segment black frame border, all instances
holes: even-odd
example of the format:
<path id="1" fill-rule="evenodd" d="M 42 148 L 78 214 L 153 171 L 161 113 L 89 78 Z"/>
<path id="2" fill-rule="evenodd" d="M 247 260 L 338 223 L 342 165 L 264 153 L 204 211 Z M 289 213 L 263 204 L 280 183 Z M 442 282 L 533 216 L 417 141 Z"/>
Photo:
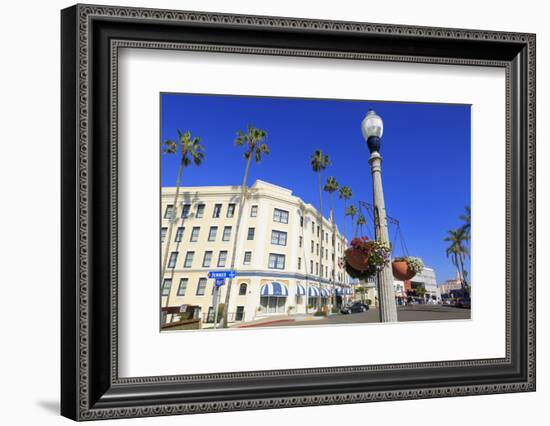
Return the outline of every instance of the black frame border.
<path id="1" fill-rule="evenodd" d="M 61 414 L 75 420 L 147 416 L 452 396 L 525 391 L 535 391 L 535 35 L 531 34 L 360 23 L 85 5 L 76 5 L 61 12 L 61 37 L 62 230 L 61 301 L 62 339 Z M 116 277 L 117 238 L 116 205 L 117 198 L 116 131 L 117 49 L 121 47 L 150 48 L 309 56 L 358 60 L 373 60 L 493 66 L 506 68 L 507 148 L 507 323 L 506 357 L 501 359 L 367 366 L 332 367 L 313 369 L 120 379 L 117 374 Z"/>

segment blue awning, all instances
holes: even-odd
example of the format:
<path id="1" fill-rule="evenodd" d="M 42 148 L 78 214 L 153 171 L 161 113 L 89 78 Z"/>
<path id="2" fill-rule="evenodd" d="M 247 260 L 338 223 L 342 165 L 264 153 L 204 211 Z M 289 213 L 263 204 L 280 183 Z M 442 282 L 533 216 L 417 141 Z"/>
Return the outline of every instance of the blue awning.
<path id="1" fill-rule="evenodd" d="M 312 298 L 319 297 L 320 293 L 319 289 L 318 287 L 310 286 L 308 289 L 308 297 Z"/>
<path id="2" fill-rule="evenodd" d="M 298 283 L 296 286 L 296 296 L 304 296 L 306 293 L 305 287 L 302 285 Z"/>
<path id="3" fill-rule="evenodd" d="M 330 295 L 330 290 L 326 288 L 324 288 L 320 290 L 320 293 L 322 297 L 329 297 Z"/>
<path id="4" fill-rule="evenodd" d="M 280 297 L 288 297 L 288 291 L 287 287 L 280 283 L 276 282 L 272 282 L 265 284 L 261 287 L 261 293 L 260 291 L 261 296 Z"/>

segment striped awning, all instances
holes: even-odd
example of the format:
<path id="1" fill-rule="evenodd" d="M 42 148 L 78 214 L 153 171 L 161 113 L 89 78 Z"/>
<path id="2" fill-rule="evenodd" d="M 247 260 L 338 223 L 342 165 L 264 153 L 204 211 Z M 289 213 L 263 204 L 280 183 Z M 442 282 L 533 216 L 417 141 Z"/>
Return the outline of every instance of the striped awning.
<path id="1" fill-rule="evenodd" d="M 329 297 L 331 292 L 330 291 L 330 290 L 326 288 L 322 288 L 320 291 L 321 296 L 324 297 Z"/>
<path id="2" fill-rule="evenodd" d="M 318 287 L 310 286 L 308 289 L 308 297 L 312 298 L 319 297 L 320 293 L 320 291 Z"/>
<path id="3" fill-rule="evenodd" d="M 261 293 L 260 291 L 261 296 L 280 297 L 288 297 L 288 291 L 287 287 L 280 283 L 276 282 L 272 282 L 265 284 L 261 287 Z"/>
<path id="4" fill-rule="evenodd" d="M 298 283 L 296 286 L 296 296 L 304 296 L 306 293 L 305 287 L 302 285 Z"/>

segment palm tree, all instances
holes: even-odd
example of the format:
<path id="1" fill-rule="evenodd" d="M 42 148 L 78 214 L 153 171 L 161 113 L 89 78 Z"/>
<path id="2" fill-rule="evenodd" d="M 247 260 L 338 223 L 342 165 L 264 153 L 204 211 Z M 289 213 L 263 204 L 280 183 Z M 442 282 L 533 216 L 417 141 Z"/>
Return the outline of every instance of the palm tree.
<path id="1" fill-rule="evenodd" d="M 351 189 L 348 185 L 344 185 L 340 187 L 339 192 L 339 199 L 340 199 L 344 200 L 344 209 L 345 217 L 347 214 L 347 201 L 352 197 L 353 193 Z M 343 233 L 346 238 L 346 221 L 344 216 L 343 229 Z"/>
<path id="2" fill-rule="evenodd" d="M 447 233 L 447 237 L 443 240 L 450 243 L 446 250 L 446 254 L 456 268 L 460 277 L 462 289 L 466 291 L 466 283 L 464 277 L 464 261 L 466 256 L 469 256 L 469 250 L 464 244 L 468 238 L 464 229 L 460 228 L 455 230 L 449 230 Z"/>
<path id="3" fill-rule="evenodd" d="M 247 127 L 247 133 L 238 130 L 235 142 L 236 146 L 245 146 L 244 156 L 246 163 L 244 175 L 241 187 L 239 206 L 235 233 L 233 243 L 233 247 L 231 259 L 231 271 L 235 266 L 236 253 L 242 215 L 243 214 L 248 177 L 252 159 L 258 164 L 261 160 L 263 155 L 269 154 L 269 148 L 267 144 L 263 143 L 267 137 L 267 132 L 263 130 L 256 128 L 249 124 Z M 232 285 L 231 277 L 228 282 L 225 298 L 225 308 L 221 326 L 225 328 L 228 326 L 228 317 L 230 297 Z"/>
<path id="4" fill-rule="evenodd" d="M 197 137 L 192 138 L 189 130 L 184 133 L 177 129 L 178 137 L 176 141 L 169 139 L 163 143 L 163 153 L 169 155 L 175 155 L 180 154 L 180 162 L 177 176 L 176 189 L 173 204 L 172 215 L 169 219 L 169 225 L 167 234 L 165 250 L 162 262 L 162 266 L 160 278 L 161 284 L 166 271 L 170 243 L 174 225 L 177 217 L 177 206 L 181 183 L 183 169 L 193 163 L 199 167 L 204 158 L 204 147 L 199 143 L 201 138 Z M 166 306 L 168 306 L 168 296 Z"/>
<path id="5" fill-rule="evenodd" d="M 359 230 L 362 237 L 363 232 L 362 229 L 364 224 L 365 226 L 366 224 L 366 220 L 364 215 L 362 214 L 361 213 L 358 217 L 357 222 L 357 229 L 355 230 Z"/>
<path id="6" fill-rule="evenodd" d="M 459 216 L 459 219 L 463 221 L 463 224 L 461 228 L 464 229 L 469 240 L 470 235 L 471 223 L 471 210 L 470 206 L 465 206 L 465 213 Z"/>
<path id="7" fill-rule="evenodd" d="M 339 187 L 339 184 L 333 176 L 330 176 L 327 180 L 324 187 L 324 191 L 329 193 L 330 211 L 331 220 L 332 228 L 332 242 L 335 243 L 335 225 L 334 221 L 333 198 L 333 193 L 337 191 Z M 333 288 L 332 303 L 334 307 L 336 300 L 335 286 L 333 282 Z M 330 280 L 332 283 L 332 273 L 335 269 L 335 256 L 334 256 L 332 264 L 332 270 L 329 275 Z"/>
<path id="8" fill-rule="evenodd" d="M 317 174 L 318 187 L 320 207 L 318 217 L 318 221 L 321 231 L 323 231 L 323 207 L 322 198 L 321 175 L 321 171 L 325 170 L 330 164 L 330 159 L 328 155 L 324 154 L 322 150 L 316 149 L 310 159 L 310 163 L 313 171 Z M 321 232 L 320 250 L 319 275 L 319 285 L 321 285 L 322 276 L 323 272 L 323 232 Z"/>
<path id="9" fill-rule="evenodd" d="M 350 205 L 350 206 L 346 208 L 345 213 L 346 216 L 351 216 L 352 226 L 351 232 L 352 230 L 352 236 L 356 236 L 355 235 L 356 232 L 354 231 L 355 219 L 354 219 L 358 212 L 358 211 L 355 205 Z"/>

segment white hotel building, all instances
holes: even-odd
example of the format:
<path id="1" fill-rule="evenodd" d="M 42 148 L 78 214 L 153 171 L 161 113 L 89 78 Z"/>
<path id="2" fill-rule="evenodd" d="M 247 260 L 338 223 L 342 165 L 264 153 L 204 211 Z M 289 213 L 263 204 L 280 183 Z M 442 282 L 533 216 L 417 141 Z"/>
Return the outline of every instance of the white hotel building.
<path id="1" fill-rule="evenodd" d="M 325 218 L 319 223 L 319 212 L 310 204 L 306 203 L 289 190 L 257 179 L 247 191 L 237 244 L 235 264 L 236 277 L 233 281 L 228 313 L 230 322 L 249 321 L 272 315 L 313 313 L 321 304 L 330 303 L 331 291 L 335 291 L 339 302 L 347 300 L 351 292 L 349 278 L 339 263 L 347 244 L 335 225 Z M 161 307 L 188 305 L 200 306 L 202 322 L 207 323 L 213 319 L 214 280 L 208 278 L 208 271 L 230 270 L 239 206 L 240 186 L 209 186 L 205 187 L 182 187 L 175 211 L 174 204 L 175 187 L 162 187 L 161 202 L 161 257 L 169 243 L 167 267 L 161 287 Z M 220 288 L 219 302 L 225 302 L 226 284 Z M 175 217 L 170 241 L 166 240 L 173 213 Z M 174 320 L 168 314 L 167 321 Z M 324 246 L 321 253 L 321 238 Z M 319 272 L 323 276 L 319 283 Z"/>

